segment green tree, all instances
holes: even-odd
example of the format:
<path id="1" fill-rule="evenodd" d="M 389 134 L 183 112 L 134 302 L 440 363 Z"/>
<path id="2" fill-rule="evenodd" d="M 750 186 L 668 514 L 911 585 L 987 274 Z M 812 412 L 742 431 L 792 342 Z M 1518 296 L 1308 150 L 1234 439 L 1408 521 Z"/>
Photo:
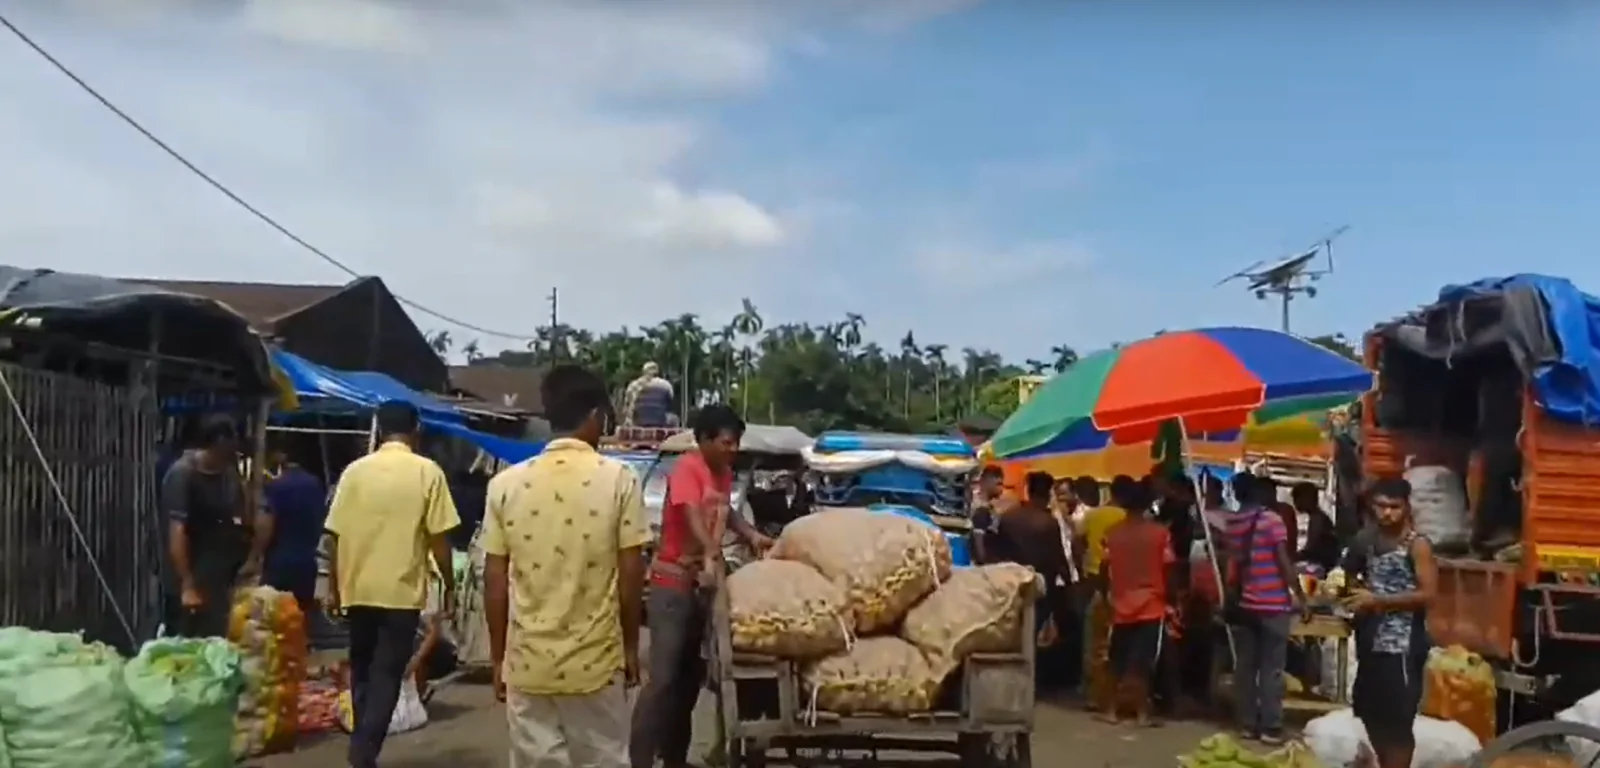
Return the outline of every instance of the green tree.
<path id="1" fill-rule="evenodd" d="M 1064 370 L 1080 359 L 1075 347 L 1064 342 L 1013 363 L 992 350 L 963 347 L 958 358 L 947 344 L 925 343 L 910 329 L 891 346 L 869 338 L 870 320 L 862 313 L 846 312 L 841 320 L 821 323 L 795 322 L 769 325 L 749 299 L 725 325 L 707 328 L 696 314 L 684 314 L 641 329 L 625 327 L 603 333 L 561 325 L 541 329 L 527 347 L 484 356 L 475 342 L 458 347 L 447 331 L 431 331 L 428 342 L 441 356 L 460 350 L 472 365 L 539 367 L 570 360 L 599 371 L 617 398 L 647 362 L 655 362 L 675 387 L 683 415 L 707 402 L 732 402 L 752 422 L 790 424 L 811 432 L 833 428 L 891 431 L 944 432 L 968 417 L 1002 420 L 1017 408 L 1018 376 L 1048 374 Z M 1311 340 L 1354 359 L 1357 351 L 1342 335 L 1328 334 Z"/>
<path id="2" fill-rule="evenodd" d="M 1363 362 L 1362 355 L 1356 346 L 1343 333 L 1335 333 L 1309 337 L 1307 341 L 1339 354 L 1355 362 Z"/>

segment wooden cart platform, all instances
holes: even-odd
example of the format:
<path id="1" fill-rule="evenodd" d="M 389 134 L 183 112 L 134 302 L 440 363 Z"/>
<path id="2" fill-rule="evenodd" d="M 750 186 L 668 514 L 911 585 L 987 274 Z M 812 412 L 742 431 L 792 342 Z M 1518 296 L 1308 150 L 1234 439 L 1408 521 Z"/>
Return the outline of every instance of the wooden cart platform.
<path id="1" fill-rule="evenodd" d="M 1350 674 L 1348 648 L 1353 636 L 1349 621 L 1331 615 L 1314 615 L 1308 619 L 1296 618 L 1290 628 L 1290 639 L 1317 642 L 1332 641 L 1337 655 L 1334 680 L 1328 682 L 1334 695 L 1327 697 L 1318 697 L 1309 693 L 1285 696 L 1283 704 L 1284 711 L 1315 716 L 1350 707 L 1344 693 L 1349 690 Z M 1228 671 L 1231 652 L 1224 632 L 1219 632 L 1217 646 L 1213 654 L 1211 697 L 1213 702 L 1232 706 L 1232 674 Z"/>
<path id="2" fill-rule="evenodd" d="M 726 591 L 718 589 L 713 608 L 709 665 L 728 768 L 764 768 L 769 765 L 816 766 L 935 766 L 942 762 L 972 768 L 1031 768 L 1031 735 L 1034 703 L 1034 610 L 1031 603 L 1024 608 L 1021 652 L 1001 654 L 975 654 L 946 682 L 947 691 L 933 711 L 908 715 L 847 715 L 807 711 L 808 694 L 802 690 L 799 664 L 781 658 L 733 652 Z M 904 752 L 923 753 L 921 758 L 897 757 Z M 946 756 L 946 761 L 928 760 L 929 753 Z"/>

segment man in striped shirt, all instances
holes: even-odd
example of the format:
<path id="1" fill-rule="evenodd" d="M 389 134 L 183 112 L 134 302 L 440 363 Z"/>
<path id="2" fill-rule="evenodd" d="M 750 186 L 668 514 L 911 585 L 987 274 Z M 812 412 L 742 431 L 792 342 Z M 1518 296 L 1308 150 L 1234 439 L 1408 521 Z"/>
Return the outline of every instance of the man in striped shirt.
<path id="1" fill-rule="evenodd" d="M 1229 518 L 1230 590 L 1246 620 L 1232 627 L 1238 655 L 1234 681 L 1240 727 L 1244 736 L 1270 746 L 1283 743 L 1283 676 L 1293 615 L 1301 611 L 1306 602 L 1289 555 L 1291 545 L 1283 519 L 1269 508 L 1271 487 L 1246 472 L 1235 476 L 1233 488 L 1241 508 Z"/>

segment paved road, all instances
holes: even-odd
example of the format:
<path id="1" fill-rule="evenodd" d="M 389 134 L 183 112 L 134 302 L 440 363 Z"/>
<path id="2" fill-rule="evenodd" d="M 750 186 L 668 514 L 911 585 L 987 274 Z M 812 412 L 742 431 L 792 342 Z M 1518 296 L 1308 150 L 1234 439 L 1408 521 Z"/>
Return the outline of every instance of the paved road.
<path id="1" fill-rule="evenodd" d="M 1205 723 L 1170 723 L 1161 729 L 1139 730 L 1128 727 L 1113 728 L 1096 722 L 1080 711 L 1050 704 L 1041 704 L 1037 713 L 1034 742 L 1035 764 L 1042 766 L 1070 764 L 1078 768 L 1163 768 L 1218 728 Z M 507 740 L 503 708 L 495 703 L 487 686 L 463 684 L 441 692 L 429 706 L 433 721 L 424 729 L 391 739 L 385 747 L 384 768 L 499 768 L 507 765 Z M 296 753 L 270 758 L 260 763 L 263 768 L 327 768 L 343 764 L 344 737 L 331 736 L 309 743 Z M 703 698 L 696 714 L 698 743 L 695 754 L 703 754 L 706 738 L 711 734 L 709 696 Z"/>

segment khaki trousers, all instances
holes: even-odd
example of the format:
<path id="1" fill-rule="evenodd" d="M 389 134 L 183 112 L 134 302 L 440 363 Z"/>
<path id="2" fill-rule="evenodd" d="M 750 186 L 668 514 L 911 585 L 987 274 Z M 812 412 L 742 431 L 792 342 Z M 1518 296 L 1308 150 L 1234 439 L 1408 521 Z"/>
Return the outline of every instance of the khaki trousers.
<path id="1" fill-rule="evenodd" d="M 510 768 L 627 768 L 630 709 L 624 684 L 619 676 L 612 684 L 597 692 L 581 695 L 537 695 L 521 693 L 513 689 L 507 691 L 507 710 L 511 746 Z"/>

